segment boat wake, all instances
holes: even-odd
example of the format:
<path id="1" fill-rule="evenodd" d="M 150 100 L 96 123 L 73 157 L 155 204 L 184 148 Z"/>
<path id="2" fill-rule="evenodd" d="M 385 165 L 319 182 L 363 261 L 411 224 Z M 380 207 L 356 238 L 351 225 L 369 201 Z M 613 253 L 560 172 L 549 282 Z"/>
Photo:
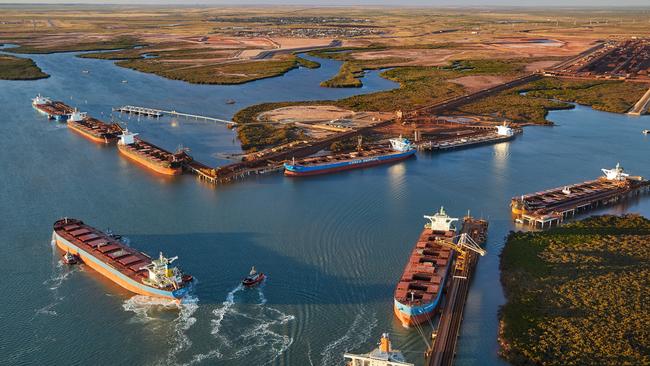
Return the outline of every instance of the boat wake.
<path id="1" fill-rule="evenodd" d="M 346 351 L 354 348 L 360 344 L 366 343 L 370 338 L 372 330 L 377 326 L 377 318 L 375 313 L 366 314 L 361 309 L 360 311 L 344 335 L 336 340 L 327 345 L 321 353 L 322 358 L 321 365 L 326 366 L 341 364 L 341 355 Z"/>
<path id="2" fill-rule="evenodd" d="M 211 333 L 219 343 L 219 349 L 221 354 L 218 358 L 224 360 L 236 360 L 251 354 L 259 362 L 255 364 L 267 364 L 271 363 L 291 346 L 294 340 L 290 336 L 282 334 L 280 329 L 296 318 L 273 307 L 266 306 L 267 300 L 264 295 L 262 287 L 257 287 L 257 303 L 249 304 L 235 302 L 237 293 L 246 290 L 241 284 L 229 292 L 221 306 L 211 311 L 215 318 L 211 322 L 212 326 Z"/>
<path id="3" fill-rule="evenodd" d="M 65 265 L 61 259 L 54 259 L 57 261 L 53 263 L 53 267 L 52 274 L 50 278 L 42 282 L 48 289 L 52 293 L 53 301 L 49 304 L 39 309 L 35 309 L 36 315 L 41 315 L 56 316 L 58 315 L 54 308 L 57 305 L 64 299 L 64 296 L 60 295 L 58 290 L 63 285 L 66 280 L 70 278 L 72 274 L 81 270 L 81 266 L 71 266 Z M 60 258 L 54 243 L 52 247 L 53 258 Z"/>
<path id="4" fill-rule="evenodd" d="M 168 353 L 153 363 L 157 365 L 190 365 L 204 363 L 208 360 L 235 361 L 244 357 L 255 360 L 250 364 L 261 365 L 271 363 L 291 346 L 294 339 L 281 333 L 285 325 L 296 318 L 292 315 L 288 315 L 275 308 L 266 306 L 267 300 L 261 287 L 251 291 L 239 284 L 227 294 L 225 301 L 209 312 L 211 318 L 207 324 L 202 321 L 197 325 L 197 318 L 205 319 L 197 314 L 199 307 L 197 298 L 191 297 L 179 304 L 175 301 L 137 295 L 125 301 L 123 305 L 124 310 L 135 313 L 132 321 L 146 323 L 146 327 L 158 336 L 169 340 Z M 202 333 L 205 325 L 209 325 L 207 330 L 214 339 L 205 350 L 205 336 L 198 344 L 193 344 L 191 337 L 198 339 L 193 333 Z M 164 319 L 176 311 L 178 315 L 172 319 Z M 254 301 L 252 303 L 244 303 L 243 298 Z"/>
<path id="5" fill-rule="evenodd" d="M 188 330 L 195 324 L 197 320 L 195 314 L 199 307 L 197 298 L 193 296 L 188 296 L 180 302 L 173 300 L 137 295 L 127 300 L 123 303 L 123 310 L 135 313 L 132 321 L 140 323 L 146 323 L 148 329 L 157 335 L 169 335 L 163 338 L 169 339 L 168 352 L 162 359 L 156 361 L 156 365 L 161 365 L 180 364 L 177 360 L 179 354 L 191 348 L 192 342 L 187 334 Z M 195 361 L 190 362 L 190 364 L 203 360 L 195 356 Z M 174 318 L 168 319 L 173 314 L 177 314 Z"/>
<path id="6" fill-rule="evenodd" d="M 133 317 L 132 322 L 144 323 L 161 319 L 159 315 L 161 311 L 174 310 L 182 310 L 182 305 L 179 305 L 177 301 L 170 299 L 159 298 L 140 295 L 135 295 L 124 302 L 122 306 L 125 311 L 132 312 L 136 315 Z"/>
<path id="7" fill-rule="evenodd" d="M 54 273 L 50 278 L 43 282 L 43 286 L 44 285 L 48 286 L 49 290 L 54 291 L 58 290 L 67 279 L 75 272 L 80 271 L 80 266 L 68 266 L 64 264 L 62 260 L 59 260 L 56 265 Z"/>

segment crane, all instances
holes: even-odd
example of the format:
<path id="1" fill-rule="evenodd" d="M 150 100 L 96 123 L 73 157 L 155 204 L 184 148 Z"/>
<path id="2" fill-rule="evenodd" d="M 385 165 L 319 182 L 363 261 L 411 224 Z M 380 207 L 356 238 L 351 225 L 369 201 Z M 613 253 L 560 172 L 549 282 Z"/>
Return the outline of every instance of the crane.
<path id="1" fill-rule="evenodd" d="M 464 274 L 467 262 L 467 255 L 469 251 L 477 253 L 481 256 L 483 256 L 488 252 L 479 246 L 469 234 L 465 233 L 460 234 L 448 240 L 439 240 L 438 243 L 449 247 L 458 253 L 458 257 L 455 266 L 456 273 L 460 273 L 463 275 L 456 275 L 453 277 L 466 278 Z"/>

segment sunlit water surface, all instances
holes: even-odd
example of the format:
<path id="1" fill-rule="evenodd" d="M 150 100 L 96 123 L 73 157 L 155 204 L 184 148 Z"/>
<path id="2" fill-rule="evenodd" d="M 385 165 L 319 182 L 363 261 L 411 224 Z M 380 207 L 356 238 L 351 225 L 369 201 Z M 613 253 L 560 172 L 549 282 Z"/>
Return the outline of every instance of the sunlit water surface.
<path id="1" fill-rule="evenodd" d="M 108 121 L 111 108 L 128 103 L 227 118 L 244 106 L 267 101 L 331 99 L 396 87 L 373 71 L 365 79 L 363 89 L 324 89 L 317 85 L 334 74 L 340 63 L 326 60 L 320 70 L 298 69 L 279 77 L 236 86 L 197 86 L 120 68 L 107 61 L 79 59 L 68 53 L 33 57 L 52 78 L 31 82 L 0 81 L 1 116 L 0 197 L 4 214 L 0 218 L 3 278 L 0 301 L 0 364 L 98 364 L 341 365 L 343 351 L 365 352 L 374 347 L 380 334 L 386 330 L 411 361 L 421 366 L 424 342 L 416 331 L 403 329 L 392 317 L 392 292 L 425 221 L 422 217 L 443 205 L 456 217 L 471 212 L 490 220 L 488 255 L 480 260 L 467 305 L 457 357 L 459 365 L 503 365 L 497 354 L 497 309 L 504 301 L 498 274 L 498 257 L 505 235 L 514 228 L 508 205 L 512 196 L 593 178 L 619 161 L 631 173 L 650 176 L 647 158 L 650 141 L 640 130 L 650 127 L 650 120 L 598 112 L 584 107 L 552 113 L 549 118 L 557 123 L 557 127 L 529 127 L 515 141 L 440 154 L 420 154 L 417 158 L 394 165 L 306 179 L 293 179 L 274 174 L 212 189 L 189 176 L 170 179 L 151 174 L 118 155 L 113 147 L 97 146 L 57 123 L 46 120 L 30 106 L 30 98 L 39 92 L 67 102 Z M 182 306 L 132 295 L 84 267 L 64 267 L 50 242 L 52 222 L 62 216 L 81 218 L 93 225 L 123 233 L 134 247 L 156 256 L 158 251 L 178 256 L 181 267 L 198 279 L 191 298 Z M 157 120 L 120 117 L 148 140 L 172 150 L 179 145 L 190 147 L 192 155 L 209 164 L 224 164 L 224 154 L 240 151 L 233 131 L 214 123 L 164 118 Z M 260 289 L 244 290 L 237 284 L 253 264 L 268 274 L 268 282 Z M 606 212 L 650 212 L 649 200 L 643 199 L 610 208 Z M 226 99 L 236 99 L 236 105 L 225 104 Z"/>

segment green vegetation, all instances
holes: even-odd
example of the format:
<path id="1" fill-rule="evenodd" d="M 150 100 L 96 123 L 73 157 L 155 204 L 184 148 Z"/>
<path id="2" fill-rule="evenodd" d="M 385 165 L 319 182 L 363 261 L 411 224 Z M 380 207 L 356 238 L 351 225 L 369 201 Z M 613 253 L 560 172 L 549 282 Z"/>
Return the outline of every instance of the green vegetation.
<path id="1" fill-rule="evenodd" d="M 638 83 L 628 83 L 620 81 L 596 81 L 578 82 L 546 78 L 532 84 L 528 94 L 532 97 L 538 97 L 561 100 L 590 106 L 595 109 L 609 112 L 624 113 L 628 111 L 641 97 L 647 91 L 647 85 Z"/>
<path id="2" fill-rule="evenodd" d="M 250 152 L 257 151 L 268 147 L 290 142 L 295 140 L 299 137 L 304 138 L 293 125 L 286 125 L 279 127 L 263 124 L 246 125 L 257 121 L 256 116 L 263 112 L 283 107 L 295 105 L 310 105 L 314 102 L 278 102 L 276 103 L 266 103 L 254 105 L 243 109 L 237 112 L 233 117 L 233 121 L 238 123 L 237 133 L 243 150 Z"/>
<path id="3" fill-rule="evenodd" d="M 84 58 L 100 59 L 109 60 L 120 60 L 137 59 L 142 58 L 142 54 L 146 52 L 141 49 L 126 49 L 122 50 L 108 52 L 100 52 L 86 53 L 78 55 L 77 57 Z"/>
<path id="4" fill-rule="evenodd" d="M 360 79 L 364 76 L 366 70 L 371 70 L 391 67 L 391 65 L 395 65 L 405 61 L 405 59 L 393 58 L 389 58 L 385 59 L 356 61 L 358 60 L 345 61 L 335 76 L 328 80 L 321 82 L 322 87 L 338 88 L 353 87 L 362 87 L 363 85 Z"/>
<path id="5" fill-rule="evenodd" d="M 14 48 L 7 49 L 8 52 L 26 54 L 46 54 L 62 52 L 92 51 L 103 50 L 109 50 L 131 48 L 135 47 L 139 45 L 137 38 L 126 36 L 120 36 L 109 40 L 73 43 L 62 43 L 54 45 L 44 45 L 24 44 Z"/>
<path id="6" fill-rule="evenodd" d="M 462 94 L 464 90 L 462 86 L 446 81 L 459 76 L 457 73 L 436 67 L 399 67 L 382 72 L 381 76 L 400 84 L 400 88 L 370 94 L 354 96 L 337 101 L 335 105 L 357 111 L 382 111 L 409 110 L 422 105 L 428 104 Z"/>
<path id="7" fill-rule="evenodd" d="M 188 62 L 195 60 L 213 59 L 223 57 L 229 53 L 230 49 L 202 48 L 183 48 L 185 45 L 177 43 L 161 43 L 135 49 L 127 49 L 108 52 L 103 52 L 89 53 L 78 55 L 78 57 L 85 58 L 103 59 L 112 60 L 122 60 L 145 59 L 147 57 L 160 59 L 156 61 L 179 60 L 185 60 Z"/>
<path id="8" fill-rule="evenodd" d="M 253 151 L 257 151 L 266 147 L 279 145 L 291 142 L 304 137 L 301 130 L 292 125 L 285 125 L 278 128 L 267 125 L 257 125 L 253 126 L 249 125 L 244 125 L 238 128 L 238 132 L 242 147 L 242 149 L 250 152 Z"/>
<path id="9" fill-rule="evenodd" d="M 518 122 L 540 124 L 553 124 L 545 118 L 550 110 L 568 109 L 572 109 L 573 105 L 542 98 L 535 98 L 520 94 L 522 90 L 515 88 L 495 95 L 486 97 L 458 108 L 461 113 L 466 114 L 488 115 L 497 118 L 503 118 Z"/>
<path id="10" fill-rule="evenodd" d="M 197 84 L 240 84 L 255 80 L 278 76 L 283 74 L 296 67 L 297 63 L 295 59 L 289 59 L 250 61 L 234 63 L 224 63 L 194 66 L 195 65 L 184 65 L 181 63 L 170 64 L 156 59 L 137 59 L 133 60 L 128 60 L 118 61 L 117 65 L 143 72 L 152 73 L 169 79 L 180 80 Z"/>
<path id="11" fill-rule="evenodd" d="M 650 365 L 650 307 L 647 301 L 650 296 L 650 221 L 637 215 L 594 217 L 545 232 L 511 233 L 501 255 L 501 277 L 507 301 L 500 312 L 502 327 L 500 334 L 503 356 L 516 365 Z"/>
<path id="12" fill-rule="evenodd" d="M 334 88 L 357 87 L 361 87 L 362 83 L 360 79 L 358 79 L 364 75 L 363 69 L 357 64 L 350 62 L 345 62 L 341 67 L 336 75 L 332 78 L 328 80 L 321 82 L 319 86 L 326 87 Z"/>
<path id="13" fill-rule="evenodd" d="M 398 58 L 387 58 L 375 60 L 358 60 L 353 57 L 353 51 L 366 51 L 374 49 L 381 49 L 384 47 L 372 46 L 369 48 L 335 48 L 310 52 L 310 54 L 317 57 L 336 60 L 344 62 L 335 76 L 328 80 L 321 82 L 322 87 L 338 88 L 357 87 L 362 87 L 363 85 L 360 78 L 364 76 L 365 70 L 386 68 L 409 60 Z"/>
<path id="14" fill-rule="evenodd" d="M 381 73 L 382 77 L 399 83 L 401 88 L 369 94 L 354 96 L 335 102 L 338 106 L 359 111 L 382 111 L 409 110 L 425 105 L 430 104 L 463 94 L 464 90 L 462 86 L 448 81 L 462 76 L 477 75 L 495 75 L 495 70 L 499 70 L 498 75 L 516 76 L 523 68 L 523 63 L 518 61 L 474 60 L 466 62 L 467 70 L 463 71 L 451 70 L 447 67 L 424 67 L 420 66 L 392 68 Z"/>
<path id="15" fill-rule="evenodd" d="M 35 80 L 49 77 L 49 75 L 45 73 L 35 64 L 33 60 L 25 58 L 20 58 L 7 55 L 0 55 L 0 79 L 9 80 Z"/>
<path id="16" fill-rule="evenodd" d="M 572 102 L 587 105 L 600 110 L 619 113 L 627 112 L 645 92 L 647 88 L 644 84 L 615 81 L 575 81 L 550 78 L 544 78 L 523 86 L 514 88 L 460 107 L 459 112 L 507 118 L 515 121 L 540 124 L 551 124 L 546 118 L 549 110 L 574 108 L 572 105 L 561 101 Z"/>
<path id="17" fill-rule="evenodd" d="M 403 67 L 396 67 L 382 72 L 381 76 L 400 84 L 400 88 L 369 94 L 354 96 L 335 101 L 284 102 L 278 103 L 267 103 L 251 106 L 241 110 L 235 114 L 233 120 L 242 126 L 247 123 L 256 122 L 256 116 L 263 112 L 287 106 L 302 105 L 329 104 L 356 111 L 383 111 L 410 110 L 420 106 L 434 103 L 464 93 L 463 87 L 448 80 L 467 75 L 488 75 L 498 71 L 500 74 L 517 75 L 523 68 L 524 62 L 520 60 L 497 61 L 493 60 L 474 60 L 465 63 L 466 70 L 462 71 L 452 70 L 448 67 L 427 67 L 423 66 Z M 257 124 L 249 129 L 239 128 L 238 133 L 241 141 L 254 141 L 253 135 L 262 137 L 272 133 L 274 128 L 270 126 L 261 127 Z M 340 53 L 328 54 L 336 58 L 346 57 Z M 256 148 L 268 147 L 273 145 L 257 144 Z M 375 60 L 380 63 L 386 60 Z M 319 50 L 318 55 L 324 52 Z"/>
<path id="18" fill-rule="evenodd" d="M 321 67 L 319 63 L 293 55 L 285 55 L 273 59 L 225 63 L 221 61 L 210 61 L 216 59 L 226 57 L 220 52 L 229 51 L 224 49 L 196 48 L 194 49 L 175 49 L 167 50 L 145 49 L 134 49 L 85 54 L 79 57 L 118 60 L 117 65 L 143 72 L 155 74 L 169 79 L 180 80 L 197 84 L 240 84 L 265 78 L 279 76 L 299 66 L 310 68 L 316 68 Z M 143 58 L 145 54 L 151 58 Z"/>
<path id="19" fill-rule="evenodd" d="M 311 69 L 316 69 L 321 67 L 320 63 L 303 58 L 299 56 L 296 56 L 296 60 L 298 64 L 302 67 L 308 68 Z"/>

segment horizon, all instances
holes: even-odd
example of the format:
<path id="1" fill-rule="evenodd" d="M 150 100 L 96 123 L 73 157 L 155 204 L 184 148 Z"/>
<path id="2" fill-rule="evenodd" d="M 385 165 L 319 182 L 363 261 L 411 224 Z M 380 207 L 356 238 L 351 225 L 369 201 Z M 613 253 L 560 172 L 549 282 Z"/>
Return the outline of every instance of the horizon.
<path id="1" fill-rule="evenodd" d="M 318 4 L 304 0 L 254 0 L 250 1 L 246 0 L 237 1 L 229 0 L 199 0 L 190 2 L 174 0 L 139 0 L 135 2 L 127 0 L 113 0 L 109 3 L 96 0 L 77 1 L 61 0 L 33 1 L 29 0 L 24 1 L 18 0 L 0 0 L 0 5 L 52 5 L 75 6 L 83 5 L 94 6 L 174 6 L 185 7 L 228 6 L 237 7 L 241 6 L 252 7 L 284 6 L 327 7 L 352 7 L 369 6 L 399 8 L 493 8 L 534 9 L 563 8 L 569 9 L 576 8 L 609 9 L 636 8 L 645 8 L 650 9 L 650 4 L 645 0 L 623 0 L 614 4 L 607 0 L 578 0 L 567 6 L 566 1 L 556 0 L 551 0 L 542 7 L 536 0 L 475 0 L 465 1 L 461 4 L 452 0 L 441 0 L 433 2 L 425 0 L 406 0 L 398 2 L 391 0 L 326 0 Z"/>

